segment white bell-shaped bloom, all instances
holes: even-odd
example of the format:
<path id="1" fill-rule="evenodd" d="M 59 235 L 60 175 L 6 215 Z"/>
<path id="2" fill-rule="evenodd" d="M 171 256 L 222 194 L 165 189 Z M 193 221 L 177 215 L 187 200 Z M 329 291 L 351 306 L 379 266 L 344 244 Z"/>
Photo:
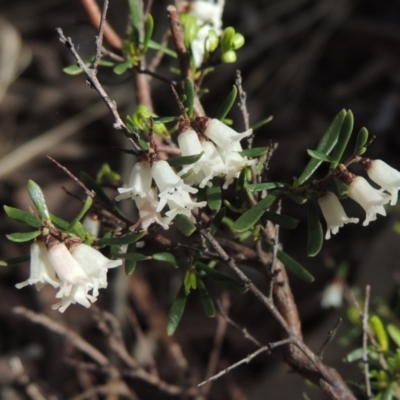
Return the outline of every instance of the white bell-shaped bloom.
<path id="1" fill-rule="evenodd" d="M 182 179 L 178 176 L 167 162 L 163 160 L 153 162 L 152 169 L 152 174 L 160 193 L 159 196 L 160 201 L 156 210 L 158 213 L 168 204 L 170 209 L 166 214 L 170 222 L 177 214 L 184 214 L 189 217 L 191 216 L 191 210 L 196 207 L 204 207 L 207 203 L 206 201 L 202 202 L 194 202 L 190 197 L 189 193 L 193 194 L 198 192 L 198 190 L 184 183 Z"/>
<path id="2" fill-rule="evenodd" d="M 136 203 L 138 207 L 139 214 L 141 225 L 144 230 L 147 230 L 152 223 L 156 223 L 163 227 L 165 230 L 169 229 L 168 223 L 168 219 L 161 216 L 160 212 L 156 211 L 158 205 L 157 196 L 157 192 L 155 188 L 151 188 L 145 201 L 139 207 L 137 201 Z"/>
<path id="3" fill-rule="evenodd" d="M 134 164 L 129 181 L 127 188 L 118 188 L 118 192 L 120 193 L 116 198 L 117 201 L 130 198 L 137 201 L 143 201 L 150 190 L 152 181 L 152 177 L 150 164 L 146 161 L 139 161 Z"/>
<path id="4" fill-rule="evenodd" d="M 235 131 L 217 119 L 210 119 L 204 132 L 205 136 L 209 137 L 223 152 L 229 153 L 234 147 L 234 145 L 239 143 L 242 139 L 251 135 L 253 131 L 251 128 L 243 133 L 239 133 Z"/>
<path id="5" fill-rule="evenodd" d="M 341 281 L 336 280 L 330 284 L 326 286 L 322 294 L 321 307 L 326 309 L 329 308 L 340 308 L 343 302 L 343 295 L 344 289 L 343 285 Z"/>
<path id="6" fill-rule="evenodd" d="M 390 201 L 390 196 L 372 187 L 365 178 L 358 176 L 349 184 L 350 190 L 348 196 L 358 203 L 363 207 L 366 213 L 366 218 L 364 222 L 363 221 L 363 226 L 367 226 L 370 222 L 376 220 L 378 214 L 385 216 L 386 212 L 384 205 Z"/>
<path id="7" fill-rule="evenodd" d="M 99 293 L 97 289 L 106 288 L 107 286 L 107 275 L 108 269 L 122 265 L 122 259 L 115 260 L 111 260 L 104 256 L 101 252 L 94 248 L 83 243 L 77 245 L 72 247 L 70 251 L 73 257 L 79 264 L 90 279 L 91 283 L 90 284 L 93 291 L 93 296 L 97 297 Z"/>
<path id="8" fill-rule="evenodd" d="M 65 292 L 61 291 L 57 293 L 56 297 L 62 299 L 51 307 L 53 309 L 63 313 L 71 304 L 75 304 L 77 303 L 87 308 L 89 308 L 91 304 L 95 302 L 98 299 L 94 296 L 88 294 L 88 288 L 85 286 L 79 285 L 75 285 L 70 289 L 68 296 Z"/>
<path id="9" fill-rule="evenodd" d="M 397 203 L 398 195 L 398 190 L 400 190 L 400 172 L 397 170 L 391 167 L 382 160 L 371 160 L 370 166 L 367 170 L 368 175 L 370 179 L 379 185 L 383 189 L 391 194 L 391 200 L 390 204 L 393 206 Z"/>
<path id="10" fill-rule="evenodd" d="M 30 248 L 30 277 L 25 281 L 14 285 L 19 289 L 29 285 L 35 284 L 37 291 L 41 290 L 45 283 L 49 283 L 51 285 L 56 288 L 59 287 L 59 282 L 56 277 L 55 271 L 48 256 L 47 252 L 47 248 L 43 242 L 38 240 L 38 241 L 33 242 Z"/>
<path id="11" fill-rule="evenodd" d="M 199 185 L 200 189 L 210 184 L 209 181 L 215 176 L 225 175 L 228 171 L 214 144 L 210 141 L 200 142 L 197 133 L 191 129 L 181 133 L 178 137 L 178 142 L 182 156 L 189 156 L 198 154 L 204 152 L 201 158 L 195 163 L 184 166 L 178 175 L 181 176 L 190 172 L 192 173 L 185 181 L 190 185 Z"/>
<path id="12" fill-rule="evenodd" d="M 318 198 L 318 202 L 321 209 L 323 215 L 327 224 L 327 229 L 325 239 L 329 240 L 332 234 L 336 234 L 341 227 L 348 223 L 358 223 L 359 219 L 357 218 L 348 218 L 343 207 L 337 196 L 332 192 L 327 192 L 326 194 Z"/>

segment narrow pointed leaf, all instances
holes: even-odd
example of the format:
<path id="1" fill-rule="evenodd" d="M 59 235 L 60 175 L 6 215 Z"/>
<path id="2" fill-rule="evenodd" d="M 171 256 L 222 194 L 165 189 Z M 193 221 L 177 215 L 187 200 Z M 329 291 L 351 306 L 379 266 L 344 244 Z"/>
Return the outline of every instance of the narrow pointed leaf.
<path id="1" fill-rule="evenodd" d="M 361 155 L 359 152 L 366 144 L 368 141 L 369 135 L 368 130 L 364 127 L 362 127 L 358 133 L 357 139 L 354 151 L 355 154 Z"/>
<path id="2" fill-rule="evenodd" d="M 278 249 L 277 254 L 277 258 L 284 264 L 286 268 L 301 279 L 307 282 L 314 282 L 314 277 L 298 262 L 286 253 Z M 266 247 L 269 252 L 273 253 L 274 249 L 273 245 L 268 242 L 264 242 Z"/>
<path id="3" fill-rule="evenodd" d="M 59 229 L 64 232 L 67 232 L 67 230 L 70 225 L 68 222 L 52 214 L 50 214 L 51 221 L 52 221 L 55 226 Z M 71 230 L 70 232 L 75 234 L 79 237 L 83 239 L 87 238 L 87 233 L 80 222 L 78 221 Z"/>
<path id="4" fill-rule="evenodd" d="M 299 220 L 289 216 L 266 211 L 263 215 L 262 219 L 270 221 L 281 226 L 282 227 L 289 229 L 293 229 L 297 227 L 297 226 L 300 221 Z"/>
<path id="5" fill-rule="evenodd" d="M 67 232 L 68 232 L 72 231 L 76 225 L 86 213 L 89 209 L 91 206 L 93 202 L 93 199 L 89 196 L 88 196 L 85 201 L 84 205 L 83 206 L 79 212 L 69 226 L 68 225 Z"/>
<path id="6" fill-rule="evenodd" d="M 314 199 L 310 199 L 307 203 L 307 208 L 308 230 L 308 239 L 307 248 L 308 256 L 312 257 L 317 255 L 320 251 L 322 247 L 323 241 L 323 230 L 322 225 L 320 222 L 318 209 L 316 203 Z"/>
<path id="7" fill-rule="evenodd" d="M 204 153 L 205 152 L 202 152 L 196 155 L 187 156 L 179 157 L 172 157 L 166 160 L 171 166 L 176 166 L 189 165 L 195 163 L 201 158 Z"/>
<path id="8" fill-rule="evenodd" d="M 50 221 L 50 214 L 47 207 L 43 193 L 39 185 L 34 182 L 35 181 L 29 180 L 28 183 L 28 191 L 30 196 L 38 211 L 40 216 L 43 220 Z"/>
<path id="9" fill-rule="evenodd" d="M 210 232 L 213 236 L 216 233 L 225 216 L 226 212 L 226 208 L 224 207 L 218 211 L 213 220 L 210 227 Z"/>
<path id="10" fill-rule="evenodd" d="M 174 58 L 177 58 L 177 53 L 174 51 L 166 47 L 165 47 L 158 43 L 152 40 L 149 40 L 148 43 L 148 47 L 154 50 L 160 51 Z M 178 75 L 180 73 L 179 71 Z"/>
<path id="11" fill-rule="evenodd" d="M 164 252 L 160 253 L 157 253 L 152 255 L 152 258 L 155 260 L 169 263 L 175 266 L 176 267 L 178 267 L 178 265 L 174 255 L 168 252 Z"/>
<path id="12" fill-rule="evenodd" d="M 246 184 L 246 188 L 251 191 L 261 191 L 279 188 L 287 188 L 290 186 L 289 185 L 285 183 L 273 182 L 267 182 L 263 183 L 251 184 Z"/>
<path id="13" fill-rule="evenodd" d="M 333 157 L 334 161 L 331 166 L 331 169 L 335 169 L 339 163 L 347 147 L 350 138 L 353 131 L 354 121 L 353 113 L 349 110 L 346 114 L 341 127 L 337 143 L 335 147 Z"/>
<path id="14" fill-rule="evenodd" d="M 128 276 L 133 274 L 135 270 L 137 265 L 137 260 L 125 259 L 124 263 L 125 265 L 125 272 Z M 131 243 L 129 244 L 128 244 L 126 252 L 129 253 L 135 253 L 136 251 L 136 243 Z"/>
<path id="15" fill-rule="evenodd" d="M 30 256 L 29 254 L 21 256 L 12 258 L 5 260 L 0 260 L 0 266 L 9 266 L 19 264 L 23 262 L 28 261 L 30 260 Z"/>
<path id="16" fill-rule="evenodd" d="M 128 252 L 126 253 L 120 253 L 118 254 L 118 258 L 120 258 L 137 262 L 142 261 L 150 260 L 151 258 L 152 257 L 148 256 L 138 253 L 134 252 Z"/>
<path id="17" fill-rule="evenodd" d="M 148 14 L 146 18 L 145 24 L 144 27 L 144 31 L 143 48 L 142 53 L 144 54 L 147 52 L 149 41 L 151 38 L 153 32 L 154 26 L 154 20 L 150 13 Z"/>
<path id="18" fill-rule="evenodd" d="M 128 0 L 129 7 L 130 11 L 131 21 L 133 26 L 134 40 L 135 47 L 138 47 L 140 39 L 140 30 L 141 14 L 142 16 L 140 5 L 140 1 L 138 0 Z"/>
<path id="19" fill-rule="evenodd" d="M 352 363 L 352 362 L 361 360 L 363 356 L 363 350 L 362 348 L 358 348 L 348 353 L 350 354 L 347 354 L 346 358 L 345 358 L 347 362 Z"/>
<path id="20" fill-rule="evenodd" d="M 245 185 L 246 181 L 246 174 L 247 168 L 243 168 L 240 173 L 238 178 L 236 181 L 235 189 L 236 197 L 237 198 L 242 199 L 243 196 L 242 191 Z"/>
<path id="21" fill-rule="evenodd" d="M 316 151 L 324 153 L 328 155 L 331 152 L 337 141 L 337 140 L 341 126 L 346 115 L 346 111 L 342 109 L 342 111 L 338 113 L 328 128 L 317 147 Z M 299 185 L 303 184 L 316 170 L 320 165 L 322 161 L 312 158 L 298 179 Z"/>
<path id="22" fill-rule="evenodd" d="M 251 129 L 254 131 L 259 128 L 272 121 L 273 120 L 273 116 L 270 116 L 263 120 L 262 120 L 251 126 Z"/>
<path id="23" fill-rule="evenodd" d="M 393 395 L 394 383 L 393 381 L 389 383 L 388 384 L 385 390 L 382 395 L 381 400 L 391 400 L 393 399 Z"/>
<path id="24" fill-rule="evenodd" d="M 388 324 L 386 328 L 387 328 L 387 331 L 390 337 L 397 346 L 400 347 L 400 329 L 396 326 L 392 324 Z"/>
<path id="25" fill-rule="evenodd" d="M 76 64 L 73 64 L 68 66 L 64 68 L 63 67 L 63 72 L 67 74 L 67 75 L 74 76 L 79 74 L 83 72 L 83 69 Z"/>
<path id="26" fill-rule="evenodd" d="M 220 108 L 217 113 L 216 118 L 216 119 L 220 120 L 224 119 L 231 109 L 236 99 L 237 95 L 237 87 L 233 86 L 232 90 L 227 97 L 223 102 Z"/>
<path id="27" fill-rule="evenodd" d="M 266 198 L 262 200 L 253 207 L 240 216 L 233 224 L 233 230 L 239 232 L 243 232 L 249 229 L 255 225 L 259 220 L 267 209 L 272 205 L 279 195 L 280 192 L 274 191 L 269 194 Z"/>
<path id="28" fill-rule="evenodd" d="M 379 350 L 384 352 L 388 350 L 389 346 L 388 335 L 387 337 L 386 331 L 384 325 L 382 321 L 377 315 L 372 315 L 369 321 L 369 323 L 371 328 L 375 335 L 376 339 L 379 344 L 380 348 L 381 349 Z"/>
<path id="29" fill-rule="evenodd" d="M 194 223 L 186 216 L 182 214 L 178 214 L 174 219 L 173 222 L 177 229 L 184 235 L 188 237 L 192 235 L 196 230 L 197 229 Z"/>
<path id="30" fill-rule="evenodd" d="M 350 187 L 340 179 L 336 179 L 335 182 L 337 189 L 339 197 L 341 198 L 348 195 L 349 191 L 350 191 Z"/>
<path id="31" fill-rule="evenodd" d="M 147 232 L 143 231 L 145 232 L 134 233 L 136 232 L 130 233 L 128 233 L 122 236 L 116 237 L 107 237 L 99 239 L 96 241 L 96 245 L 102 246 L 109 245 L 121 245 L 133 243 L 137 242 L 139 240 L 144 237 L 147 233 Z"/>
<path id="32" fill-rule="evenodd" d="M 188 112 L 189 119 L 193 117 L 194 104 L 195 96 L 195 90 L 193 81 L 189 78 L 188 77 L 185 79 L 184 86 L 186 98 L 186 103 L 188 108 Z"/>
<path id="33" fill-rule="evenodd" d="M 28 212 L 21 210 L 20 209 L 8 206 L 5 205 L 4 208 L 5 212 L 9 218 L 11 218 L 17 221 L 22 222 L 32 227 L 36 228 L 40 228 L 42 225 L 41 221 L 36 217 Z"/>
<path id="34" fill-rule="evenodd" d="M 258 147 L 260 148 L 255 148 L 247 149 L 240 151 L 239 154 L 244 157 L 252 157 L 250 158 L 260 157 L 268 153 L 269 147 Z"/>
<path id="35" fill-rule="evenodd" d="M 103 190 L 89 175 L 84 172 L 80 172 L 80 177 L 82 181 L 90 190 L 94 191 L 100 200 L 111 210 L 112 210 L 120 215 L 124 217 L 124 215 L 120 208 L 115 205 L 108 197 Z"/>
<path id="36" fill-rule="evenodd" d="M 169 336 L 173 335 L 176 330 L 178 326 L 184 311 L 186 305 L 187 297 L 183 283 L 170 310 L 167 321 L 167 333 Z"/>
<path id="37" fill-rule="evenodd" d="M 242 282 L 237 281 L 225 274 L 200 262 L 195 262 L 195 266 L 206 273 L 208 277 L 214 280 L 223 286 L 237 293 L 244 294 L 248 289 Z"/>
<path id="38" fill-rule="evenodd" d="M 201 279 L 198 279 L 198 288 L 206 315 L 211 318 L 215 317 L 216 313 L 215 306 L 213 301 L 204 283 Z"/>
<path id="39" fill-rule="evenodd" d="M 335 159 L 331 156 L 325 154 L 325 153 L 314 150 L 312 150 L 308 149 L 307 152 L 312 158 L 318 160 L 322 162 L 328 162 L 332 163 L 334 160 Z"/>
<path id="40" fill-rule="evenodd" d="M 37 231 L 28 232 L 18 233 L 14 233 L 6 235 L 7 238 L 11 241 L 19 243 L 26 242 L 32 240 L 41 234 L 41 231 L 39 230 Z"/>
<path id="41" fill-rule="evenodd" d="M 222 202 L 222 197 L 221 188 L 218 179 L 218 183 L 216 179 L 211 187 L 206 187 L 206 192 L 207 204 L 210 209 L 214 211 L 218 210 L 221 208 Z"/>

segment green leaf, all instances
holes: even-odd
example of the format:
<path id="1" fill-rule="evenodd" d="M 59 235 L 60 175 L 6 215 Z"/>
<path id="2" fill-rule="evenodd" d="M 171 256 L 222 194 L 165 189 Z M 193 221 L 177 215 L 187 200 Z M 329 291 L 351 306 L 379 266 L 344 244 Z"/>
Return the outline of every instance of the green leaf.
<path id="1" fill-rule="evenodd" d="M 220 184 L 220 179 L 213 178 L 213 185 L 210 187 L 206 187 L 206 194 L 207 202 L 208 206 L 211 210 L 216 211 L 220 209 L 222 204 L 222 194 Z"/>
<path id="2" fill-rule="evenodd" d="M 127 259 L 126 258 L 124 263 L 125 265 L 125 272 L 128 276 L 134 273 L 135 270 L 137 265 L 137 261 L 135 260 Z M 136 243 L 129 243 L 127 247 L 127 253 L 136 253 Z"/>
<path id="3" fill-rule="evenodd" d="M 287 269 L 296 275 L 301 279 L 309 283 L 314 281 L 314 277 L 299 263 L 294 259 L 286 253 L 278 249 L 277 254 L 277 258 L 284 264 Z M 265 246 L 270 253 L 273 253 L 274 249 L 273 245 L 271 243 L 264 241 Z"/>
<path id="4" fill-rule="evenodd" d="M 160 253 L 157 253 L 152 255 L 152 258 L 155 260 L 169 263 L 175 266 L 176 267 L 178 267 L 178 265 L 174 255 L 168 252 L 164 252 Z"/>
<path id="5" fill-rule="evenodd" d="M 148 14 L 146 18 L 145 24 L 144 27 L 144 32 L 143 47 L 142 52 L 144 55 L 147 51 L 149 43 L 149 41 L 151 38 L 153 32 L 154 26 L 154 20 L 151 14 Z"/>
<path id="6" fill-rule="evenodd" d="M 331 166 L 331 169 L 335 169 L 339 163 L 346 149 L 353 130 L 354 122 L 354 118 L 350 109 L 346 114 L 346 115 L 341 126 L 339 134 L 337 143 L 334 150 L 333 157 L 334 161 Z"/>
<path id="7" fill-rule="evenodd" d="M 390 337 L 395 343 L 399 348 L 400 346 L 400 329 L 396 326 L 392 324 L 388 324 L 386 328 L 388 333 Z"/>
<path id="8" fill-rule="evenodd" d="M 349 353 L 346 357 L 346 361 L 350 363 L 352 362 L 361 360 L 363 356 L 363 349 L 361 348 L 357 348 Z"/>
<path id="9" fill-rule="evenodd" d="M 84 172 L 80 172 L 80 178 L 83 183 L 91 190 L 95 192 L 99 199 L 111 210 L 123 217 L 125 217 L 123 213 L 108 197 L 103 190 L 89 175 Z"/>
<path id="10" fill-rule="evenodd" d="M 188 165 L 192 164 L 196 162 L 201 158 L 204 153 L 205 152 L 201 152 L 201 153 L 195 155 L 178 157 L 172 157 L 166 160 L 169 164 L 171 166 L 177 166 Z"/>
<path id="11" fill-rule="evenodd" d="M 74 76 L 79 74 L 83 72 L 83 69 L 76 64 L 73 64 L 68 66 L 64 68 L 63 67 L 63 72 L 67 74 L 67 75 Z"/>
<path id="12" fill-rule="evenodd" d="M 93 201 L 92 197 L 88 196 L 87 197 L 83 206 L 72 222 L 71 222 L 66 231 L 66 232 L 70 232 L 74 230 L 75 227 L 83 216 L 84 216 L 91 206 L 93 202 Z"/>
<path id="13" fill-rule="evenodd" d="M 255 148 L 247 149 L 240 151 L 239 154 L 244 157 L 251 157 L 253 158 L 262 156 L 268 153 L 269 147 L 258 147 L 260 148 Z"/>
<path id="14" fill-rule="evenodd" d="M 384 351 L 383 352 L 387 351 L 389 347 L 389 343 L 387 334 L 381 319 L 376 315 L 372 315 L 369 321 L 370 325 L 370 326 L 375 335 L 375 336 L 380 347 L 380 351 Z"/>
<path id="15" fill-rule="evenodd" d="M 133 261 L 136 262 L 149 260 L 153 257 L 150 256 L 147 256 L 136 252 L 129 252 L 125 253 L 120 253 L 118 254 L 118 258 L 120 258 Z"/>
<path id="16" fill-rule="evenodd" d="M 225 274 L 200 262 L 195 262 L 195 266 L 206 273 L 206 275 L 220 284 L 225 287 L 237 293 L 244 294 L 248 289 L 243 283 L 237 281 Z"/>
<path id="17" fill-rule="evenodd" d="M 235 29 L 232 27 L 229 27 L 225 28 L 222 34 L 221 41 L 221 50 L 222 54 L 226 53 L 232 49 L 232 41 L 235 34 Z"/>
<path id="18" fill-rule="evenodd" d="M 324 153 L 328 155 L 331 152 L 337 141 L 337 140 L 341 126 L 346 115 L 346 111 L 342 109 L 342 111 L 338 113 L 328 128 L 317 147 L 316 151 Z M 303 184 L 316 170 L 320 165 L 322 161 L 312 158 L 298 179 L 299 185 Z"/>
<path id="19" fill-rule="evenodd" d="M 240 172 L 238 179 L 237 178 L 235 188 L 236 198 L 242 199 L 243 193 L 242 195 L 242 191 L 244 187 L 247 180 L 246 178 L 246 174 L 247 168 L 243 168 Z"/>
<path id="20" fill-rule="evenodd" d="M 156 124 L 163 124 L 171 122 L 174 122 L 178 120 L 178 118 L 176 117 L 153 117 L 153 123 Z"/>
<path id="21" fill-rule="evenodd" d="M 325 153 L 313 150 L 308 149 L 307 152 L 312 158 L 318 160 L 322 162 L 330 162 L 330 163 L 334 162 L 334 158 L 331 156 L 325 154 Z"/>
<path id="22" fill-rule="evenodd" d="M 173 222 L 176 228 L 184 235 L 188 237 L 192 235 L 196 230 L 197 229 L 194 223 L 186 216 L 182 214 L 178 214 L 174 219 Z"/>
<path id="23" fill-rule="evenodd" d="M 25 242 L 32 240 L 41 234 L 41 231 L 39 230 L 37 231 L 28 232 L 18 233 L 14 233 L 6 235 L 7 238 L 11 241 L 20 243 Z"/>
<path id="24" fill-rule="evenodd" d="M 273 120 L 273 116 L 270 116 L 266 118 L 251 126 L 251 129 L 254 131 L 258 129 L 268 123 L 272 121 Z"/>
<path id="25" fill-rule="evenodd" d="M 8 259 L 6 260 L 0 260 L 0 266 L 9 266 L 19 264 L 23 262 L 31 260 L 30 259 L 30 255 L 28 254 L 29 255 L 25 255 Z"/>
<path id="26" fill-rule="evenodd" d="M 262 219 L 268 220 L 283 227 L 289 229 L 295 229 L 300 221 L 299 220 L 289 216 L 266 211 L 263 215 Z"/>
<path id="27" fill-rule="evenodd" d="M 193 117 L 194 104 L 195 96 L 195 90 L 193 81 L 188 77 L 187 77 L 184 82 L 184 87 L 186 98 L 186 103 L 188 107 L 188 112 L 189 119 Z"/>
<path id="28" fill-rule="evenodd" d="M 107 237 L 99 239 L 96 241 L 96 245 L 100 246 L 111 245 L 121 245 L 133 243 L 137 242 L 139 240 L 144 237 L 147 233 L 146 231 L 142 231 L 144 232 L 135 233 L 135 232 L 124 234 L 126 235 L 115 237 Z"/>
<path id="29" fill-rule="evenodd" d="M 178 326 L 184 311 L 186 305 L 187 297 L 183 283 L 170 310 L 167 321 L 167 333 L 169 336 L 173 335 L 175 331 Z"/>
<path id="30" fill-rule="evenodd" d="M 70 225 L 68 222 L 52 214 L 50 214 L 51 221 L 52 221 L 55 226 L 59 229 L 64 232 L 67 232 L 67 230 Z M 87 235 L 87 231 L 83 228 L 83 225 L 79 222 L 78 221 L 70 231 L 72 233 L 83 239 L 86 239 Z"/>
<path id="31" fill-rule="evenodd" d="M 50 214 L 47 207 L 43 193 L 39 185 L 34 182 L 35 181 L 29 180 L 28 183 L 28 191 L 30 196 L 38 211 L 40 216 L 43 220 L 50 221 Z"/>
<path id="32" fill-rule="evenodd" d="M 316 204 L 315 199 L 310 199 L 307 203 L 307 208 L 308 230 L 308 237 L 307 250 L 308 256 L 312 257 L 317 255 L 320 251 L 322 247 L 323 241 L 323 232 L 322 225 L 320 222 L 318 208 Z"/>
<path id="33" fill-rule="evenodd" d="M 31 214 L 28 212 L 12 207 L 4 205 L 4 210 L 8 217 L 20 222 L 22 222 L 32 227 L 37 228 L 41 228 L 42 224 L 40 220 L 35 216 Z"/>
<path id="34" fill-rule="evenodd" d="M 349 191 L 350 191 L 350 187 L 340 179 L 335 179 L 335 181 L 334 181 L 336 185 L 339 197 L 341 198 L 348 195 Z"/>
<path id="35" fill-rule="evenodd" d="M 360 155 L 364 152 L 360 153 L 360 150 L 362 150 L 368 141 L 369 135 L 368 130 L 364 127 L 362 127 L 358 133 L 357 138 L 357 139 L 354 151 L 355 154 Z"/>
<path id="36" fill-rule="evenodd" d="M 394 382 L 390 382 L 387 386 L 382 396 L 381 400 L 392 400 L 393 398 L 393 396 Z"/>
<path id="37" fill-rule="evenodd" d="M 213 301 L 204 283 L 201 279 L 198 279 L 198 289 L 200 293 L 201 298 L 206 315 L 211 318 L 215 317 L 216 313 L 215 306 Z"/>
<path id="38" fill-rule="evenodd" d="M 149 40 L 148 43 L 148 47 L 154 50 L 160 51 L 174 58 L 177 58 L 177 53 L 174 51 L 166 47 L 165 47 L 158 43 L 152 40 Z"/>
<path id="39" fill-rule="evenodd" d="M 217 212 L 217 213 L 213 219 L 210 228 L 210 232 L 213 236 L 215 234 L 223 220 L 225 216 L 226 212 L 226 208 L 224 207 Z"/>
<path id="40" fill-rule="evenodd" d="M 113 68 L 113 72 L 118 75 L 121 75 L 125 73 L 132 65 L 131 59 L 122 63 L 118 64 Z"/>
<path id="41" fill-rule="evenodd" d="M 241 215 L 234 223 L 232 227 L 233 230 L 239 232 L 243 232 L 253 227 L 257 223 L 264 213 L 275 201 L 279 195 L 279 191 L 273 191 L 265 198 L 259 202 L 253 207 Z"/>
<path id="42" fill-rule="evenodd" d="M 232 89 L 232 90 L 227 97 L 223 102 L 220 108 L 217 113 L 216 118 L 216 119 L 220 120 L 224 119 L 231 109 L 236 99 L 238 90 L 236 86 L 234 85 Z"/>
<path id="43" fill-rule="evenodd" d="M 273 182 L 265 182 L 267 183 L 247 184 L 246 183 L 246 188 L 250 191 L 261 191 L 279 188 L 287 188 L 290 186 L 289 185 L 285 183 Z"/>
<path id="44" fill-rule="evenodd" d="M 142 16 L 140 5 L 140 1 L 138 0 L 128 0 L 128 1 L 130 12 L 131 21 L 133 26 L 134 43 L 136 48 L 139 46 L 140 38 L 140 30 L 141 14 Z"/>

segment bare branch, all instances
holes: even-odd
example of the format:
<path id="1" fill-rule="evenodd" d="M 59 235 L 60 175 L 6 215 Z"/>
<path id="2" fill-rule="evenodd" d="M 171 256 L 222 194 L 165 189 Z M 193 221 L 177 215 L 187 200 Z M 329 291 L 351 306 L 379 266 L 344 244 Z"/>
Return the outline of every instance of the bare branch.
<path id="1" fill-rule="evenodd" d="M 318 353 L 317 353 L 320 359 L 322 360 L 323 358 L 323 354 L 327 347 L 331 342 L 335 336 L 338 329 L 342 322 L 342 318 L 339 318 L 332 330 L 329 331 L 325 340 Z"/>
<path id="2" fill-rule="evenodd" d="M 103 2 L 103 6 L 99 27 L 99 32 L 97 37 L 96 38 L 96 52 L 95 57 L 92 63 L 91 68 L 95 74 L 97 74 L 97 70 L 98 64 L 100 60 L 102 52 L 103 37 L 104 33 L 106 17 L 109 3 L 109 0 L 104 0 Z"/>

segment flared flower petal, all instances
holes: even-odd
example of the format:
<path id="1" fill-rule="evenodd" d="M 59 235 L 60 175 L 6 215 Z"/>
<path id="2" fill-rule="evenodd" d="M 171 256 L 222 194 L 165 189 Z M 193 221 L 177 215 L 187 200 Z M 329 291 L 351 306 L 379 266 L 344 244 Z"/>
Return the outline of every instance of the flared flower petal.
<path id="1" fill-rule="evenodd" d="M 348 218 L 338 198 L 335 194 L 331 192 L 327 192 L 326 194 L 318 198 L 318 202 L 322 212 L 327 224 L 327 229 L 325 239 L 329 240 L 332 234 L 336 234 L 341 227 L 348 223 L 358 223 L 359 219 L 357 218 Z"/>
<path id="2" fill-rule="evenodd" d="M 90 307 L 91 303 L 94 303 L 97 299 L 96 297 L 88 294 L 88 288 L 84 286 L 80 285 L 73 285 L 68 291 L 68 296 L 62 289 L 57 293 L 56 297 L 62 299 L 51 307 L 53 309 L 63 313 L 71 304 L 75 304 L 77 303 L 87 308 Z"/>
<path id="3" fill-rule="evenodd" d="M 160 212 L 167 203 L 170 209 L 166 214 L 171 221 L 177 214 L 184 214 L 191 217 L 191 210 L 196 207 L 204 207 L 208 202 L 194 202 L 190 197 L 189 193 L 193 194 L 198 192 L 198 190 L 184 183 L 182 179 L 177 175 L 166 161 L 161 160 L 159 161 L 155 161 L 152 166 L 152 174 L 160 193 L 159 196 L 160 201 L 156 211 Z"/>
<path id="4" fill-rule="evenodd" d="M 398 199 L 398 190 L 400 190 L 400 172 L 387 164 L 381 160 L 371 160 L 369 168 L 367 170 L 368 175 L 372 181 L 381 186 L 381 188 L 390 193 L 391 197 L 390 203 L 392 206 L 396 204 Z"/>
<path id="5" fill-rule="evenodd" d="M 37 290 L 41 290 L 45 283 L 48 283 L 57 289 L 60 285 L 58 279 L 56 278 L 56 274 L 47 253 L 47 249 L 45 245 L 42 241 L 36 241 L 32 243 L 30 250 L 30 275 L 29 279 L 23 282 L 19 283 L 15 285 L 18 289 L 25 287 L 25 286 L 34 284 Z"/>
<path id="6" fill-rule="evenodd" d="M 350 190 L 348 196 L 358 203 L 363 207 L 366 213 L 366 218 L 364 222 L 363 221 L 363 226 L 367 226 L 370 222 L 376 220 L 378 214 L 385 216 L 386 212 L 384 205 L 390 201 L 390 196 L 372 187 L 365 178 L 358 176 L 349 184 Z"/>
<path id="7" fill-rule="evenodd" d="M 158 205 L 157 196 L 157 192 L 155 188 L 152 188 L 147 196 L 145 201 L 140 201 L 140 206 L 138 201 L 136 201 L 137 208 L 138 208 L 141 225 L 144 230 L 146 231 L 151 224 L 156 223 L 161 226 L 166 230 L 169 229 L 168 223 L 168 219 L 161 216 L 160 212 L 156 211 Z"/>

